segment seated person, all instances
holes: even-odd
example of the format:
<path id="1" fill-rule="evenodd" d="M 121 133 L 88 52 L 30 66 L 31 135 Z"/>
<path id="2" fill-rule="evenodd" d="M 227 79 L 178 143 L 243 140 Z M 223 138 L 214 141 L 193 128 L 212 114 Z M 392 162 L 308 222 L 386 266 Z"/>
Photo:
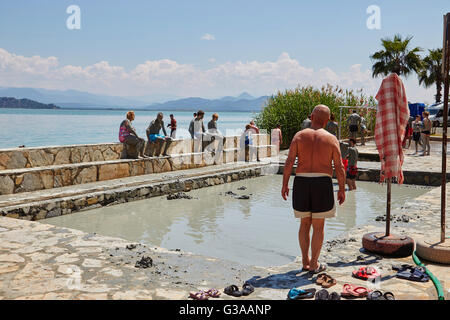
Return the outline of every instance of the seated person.
<path id="1" fill-rule="evenodd" d="M 172 138 L 168 136 L 164 125 L 163 118 L 163 113 L 159 112 L 156 119 L 151 122 L 146 130 L 147 135 L 149 143 L 153 146 L 151 149 L 151 156 L 154 156 L 154 145 L 157 142 L 159 145 L 159 154 L 155 155 L 160 157 L 161 153 L 162 147 L 165 141 L 165 145 L 164 152 L 161 154 L 164 156 L 168 156 L 167 151 L 169 147 L 173 140 Z M 164 135 L 159 134 L 162 128 Z"/>
<path id="2" fill-rule="evenodd" d="M 127 146 L 125 148 L 127 158 L 142 158 L 146 157 L 144 154 L 145 140 L 139 137 L 131 123 L 135 118 L 135 114 L 132 110 L 126 113 L 126 119 L 122 121 L 120 125 L 119 136 L 119 141 Z M 130 149 L 135 149 L 135 154 L 130 153 Z"/>

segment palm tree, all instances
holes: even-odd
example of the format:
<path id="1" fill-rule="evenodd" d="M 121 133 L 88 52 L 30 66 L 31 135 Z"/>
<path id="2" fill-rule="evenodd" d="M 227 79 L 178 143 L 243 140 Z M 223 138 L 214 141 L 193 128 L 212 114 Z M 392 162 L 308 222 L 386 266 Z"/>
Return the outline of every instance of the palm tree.
<path id="1" fill-rule="evenodd" d="M 434 50 L 428 50 L 429 54 L 423 60 L 423 64 L 422 68 L 418 74 L 419 82 L 420 86 L 422 83 L 427 88 L 435 84 L 436 86 L 436 93 L 435 97 L 436 103 L 441 102 L 442 93 L 441 95 L 443 81 L 442 66 L 442 61 L 443 49 L 436 49 Z"/>
<path id="2" fill-rule="evenodd" d="M 391 73 L 396 73 L 397 75 L 406 77 L 413 71 L 417 73 L 420 71 L 422 63 L 421 64 L 421 59 L 418 53 L 422 51 L 421 47 L 416 47 L 410 50 L 409 46 L 412 36 L 402 39 L 401 35 L 395 35 L 393 39 L 387 38 L 381 39 L 382 45 L 384 49 L 373 54 L 370 58 L 375 61 L 375 62 L 372 68 L 372 75 L 374 78 L 380 75 L 382 76 L 386 76 Z"/>

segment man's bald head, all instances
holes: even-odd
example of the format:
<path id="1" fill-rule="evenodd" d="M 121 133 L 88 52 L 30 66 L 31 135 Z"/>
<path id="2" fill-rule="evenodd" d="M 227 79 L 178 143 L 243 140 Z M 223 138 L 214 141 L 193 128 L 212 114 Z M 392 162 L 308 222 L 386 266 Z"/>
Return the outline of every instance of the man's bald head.
<path id="1" fill-rule="evenodd" d="M 325 105 L 317 105 L 313 110 L 311 116 L 311 121 L 312 121 L 311 125 L 314 126 L 323 128 L 326 125 L 330 118 L 330 109 Z"/>

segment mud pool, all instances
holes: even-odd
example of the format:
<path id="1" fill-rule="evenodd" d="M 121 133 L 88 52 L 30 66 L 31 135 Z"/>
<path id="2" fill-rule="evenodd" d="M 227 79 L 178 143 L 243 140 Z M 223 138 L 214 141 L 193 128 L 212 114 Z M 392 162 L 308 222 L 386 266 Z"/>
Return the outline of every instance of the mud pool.
<path id="1" fill-rule="evenodd" d="M 128 240 L 171 249 L 178 249 L 250 265 L 268 266 L 285 264 L 294 260 L 300 253 L 298 245 L 298 232 L 299 220 L 294 217 L 291 205 L 291 198 L 285 201 L 280 197 L 282 175 L 270 175 L 191 191 L 187 194 L 193 198 L 169 200 L 164 196 L 81 212 L 48 219 L 44 222 L 52 225 L 78 229 L 86 232 L 123 238 Z M 342 206 L 338 206 L 336 217 L 327 220 L 325 226 L 325 240 L 329 240 L 353 227 L 376 223 L 374 218 L 385 213 L 386 203 L 386 186 L 377 183 L 357 181 L 357 191 L 346 192 L 346 201 Z M 392 185 L 392 208 L 397 208 L 430 190 L 426 187 Z M 236 199 L 243 195 L 248 195 L 250 199 Z M 292 191 L 293 176 L 289 182 Z M 231 191 L 237 196 L 226 194 Z"/>

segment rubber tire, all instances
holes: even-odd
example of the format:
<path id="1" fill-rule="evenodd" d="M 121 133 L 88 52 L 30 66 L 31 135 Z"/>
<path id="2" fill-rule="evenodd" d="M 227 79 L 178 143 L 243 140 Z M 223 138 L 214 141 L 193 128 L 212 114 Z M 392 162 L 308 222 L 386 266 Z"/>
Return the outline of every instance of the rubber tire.
<path id="1" fill-rule="evenodd" d="M 416 245 L 416 253 L 419 257 L 429 261 L 444 264 L 450 264 L 450 246 L 447 241 L 445 247 L 441 246 L 436 246 L 432 247 L 430 243 L 427 243 L 423 241 L 418 241 Z"/>
<path id="2" fill-rule="evenodd" d="M 384 233 L 376 232 L 365 234 L 362 239 L 362 244 L 363 248 L 370 252 L 393 257 L 406 257 L 411 256 L 414 250 L 414 240 L 408 236 L 398 237 L 398 239 L 381 239 L 380 237 L 384 235 Z"/>

